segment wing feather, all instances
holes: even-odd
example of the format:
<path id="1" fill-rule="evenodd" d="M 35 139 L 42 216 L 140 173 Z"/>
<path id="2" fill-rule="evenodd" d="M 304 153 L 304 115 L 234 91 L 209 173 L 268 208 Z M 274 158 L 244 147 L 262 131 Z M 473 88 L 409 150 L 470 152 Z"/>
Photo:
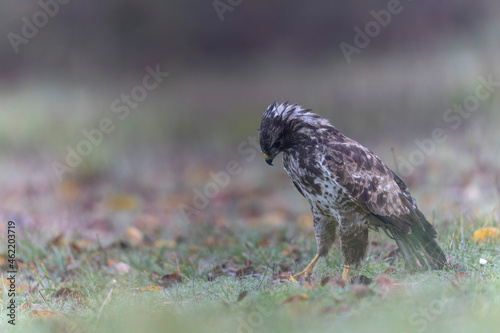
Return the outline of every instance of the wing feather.
<path id="1" fill-rule="evenodd" d="M 338 185 L 344 189 L 346 194 L 363 210 L 376 216 L 384 223 L 391 224 L 404 233 L 411 232 L 411 226 L 417 223 L 424 229 L 429 229 L 420 222 L 423 216 L 416 206 L 415 199 L 411 197 L 409 190 L 402 180 L 391 170 L 370 150 L 351 139 L 344 137 L 343 142 L 335 142 L 335 140 L 329 140 L 330 143 L 326 153 L 332 158 L 326 158 L 323 164 L 329 174 L 333 176 Z"/>

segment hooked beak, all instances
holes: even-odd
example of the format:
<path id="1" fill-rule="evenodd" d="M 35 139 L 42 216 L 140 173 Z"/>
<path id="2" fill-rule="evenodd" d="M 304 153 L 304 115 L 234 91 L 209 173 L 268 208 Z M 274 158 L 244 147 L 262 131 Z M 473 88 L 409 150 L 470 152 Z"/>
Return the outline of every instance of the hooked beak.
<path id="1" fill-rule="evenodd" d="M 272 163 L 275 156 L 276 155 L 270 155 L 264 154 L 264 157 L 267 164 L 272 166 L 273 165 Z"/>

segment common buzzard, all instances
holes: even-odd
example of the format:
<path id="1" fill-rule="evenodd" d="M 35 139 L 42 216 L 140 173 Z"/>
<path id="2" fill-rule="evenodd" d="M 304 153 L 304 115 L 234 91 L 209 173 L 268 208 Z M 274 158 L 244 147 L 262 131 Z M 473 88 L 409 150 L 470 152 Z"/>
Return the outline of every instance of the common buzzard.
<path id="1" fill-rule="evenodd" d="M 267 163 L 271 165 L 276 155 L 283 151 L 284 167 L 295 187 L 308 201 L 312 210 L 314 231 L 317 244 L 317 254 L 307 267 L 294 277 L 309 276 L 319 258 L 327 255 L 334 241 L 336 228 L 338 224 L 344 262 L 343 279 L 347 280 L 351 266 L 358 267 L 364 257 L 368 246 L 368 229 L 382 230 L 390 237 L 395 240 L 403 255 L 407 269 L 442 269 L 446 264 L 446 258 L 435 240 L 437 236 L 435 229 L 426 219 L 419 209 L 404 182 L 371 151 L 357 142 L 343 135 L 327 120 L 295 104 L 275 102 L 264 112 L 259 131 L 261 148 Z"/>

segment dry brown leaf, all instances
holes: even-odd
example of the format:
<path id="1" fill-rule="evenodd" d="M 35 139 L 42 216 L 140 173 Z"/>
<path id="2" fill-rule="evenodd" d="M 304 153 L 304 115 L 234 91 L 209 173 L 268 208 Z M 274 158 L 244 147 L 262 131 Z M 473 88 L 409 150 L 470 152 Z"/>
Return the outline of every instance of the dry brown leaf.
<path id="1" fill-rule="evenodd" d="M 455 275 L 454 275 L 457 280 L 462 280 L 470 278 L 470 275 L 466 273 L 462 272 L 456 272 Z"/>
<path id="2" fill-rule="evenodd" d="M 327 284 L 331 281 L 331 278 L 330 277 L 326 277 L 322 279 L 320 284 L 321 286 L 325 286 Z"/>
<path id="3" fill-rule="evenodd" d="M 394 280 L 389 277 L 385 275 L 378 275 L 376 278 L 375 284 L 377 285 L 380 290 L 385 292 L 388 291 L 394 287 Z"/>
<path id="4" fill-rule="evenodd" d="M 343 279 L 339 279 L 334 282 L 343 289 L 344 289 L 346 285 L 346 281 L 342 280 Z"/>
<path id="5" fill-rule="evenodd" d="M 242 291 L 239 295 L 237 301 L 238 302 L 239 302 L 245 298 L 248 294 L 248 291 Z"/>
<path id="6" fill-rule="evenodd" d="M 308 298 L 307 294 L 303 294 L 299 295 L 295 295 L 288 298 L 281 302 L 282 305 L 296 302 L 304 301 L 308 299 Z"/>
<path id="7" fill-rule="evenodd" d="M 398 248 L 391 250 L 384 258 L 385 261 L 392 262 L 396 259 L 400 250 L 401 249 Z"/>
<path id="8" fill-rule="evenodd" d="M 373 291 L 368 286 L 361 284 L 356 284 L 352 285 L 352 292 L 354 296 L 359 297 L 363 297 L 373 293 Z"/>
<path id="9" fill-rule="evenodd" d="M 144 236 L 142 232 L 138 229 L 136 227 L 130 226 L 129 226 L 126 231 L 125 236 L 127 240 L 132 246 L 136 247 L 142 245 L 144 241 Z"/>
<path id="10" fill-rule="evenodd" d="M 140 288 L 139 291 L 144 292 L 158 292 L 162 290 L 163 289 L 159 286 L 154 286 L 150 285 L 152 286 L 148 286 Z"/>
<path id="11" fill-rule="evenodd" d="M 391 267 L 389 268 L 387 268 L 384 272 L 384 274 L 389 274 L 393 273 L 397 271 L 395 268 Z"/>
<path id="12" fill-rule="evenodd" d="M 67 242 L 62 233 L 60 233 L 50 241 L 49 241 L 48 245 L 51 246 L 62 246 L 66 244 Z"/>
<path id="13" fill-rule="evenodd" d="M 293 253 L 297 253 L 298 251 L 298 249 L 294 246 L 293 245 L 291 246 L 286 249 L 282 250 L 281 254 L 284 256 L 285 256 L 289 255 Z"/>
<path id="14" fill-rule="evenodd" d="M 17 285 L 17 291 L 19 292 L 23 291 L 27 291 L 29 290 L 29 286 L 28 285 L 24 283 L 21 283 Z"/>
<path id="15" fill-rule="evenodd" d="M 82 293 L 78 291 L 70 289 L 71 288 L 62 287 L 64 288 L 60 288 L 55 294 L 54 297 L 59 299 L 62 300 L 72 299 L 77 301 L 79 305 L 80 305 L 84 304 L 82 303 L 87 300 L 87 297 Z"/>
<path id="16" fill-rule="evenodd" d="M 161 286 L 167 288 L 172 286 L 177 283 L 181 283 L 182 281 L 182 277 L 176 272 L 173 273 L 164 275 L 157 280 L 157 283 Z"/>
<path id="17" fill-rule="evenodd" d="M 267 238 L 262 238 L 258 243 L 258 247 L 267 247 L 269 244 L 269 242 Z"/>
<path id="18" fill-rule="evenodd" d="M 30 314 L 30 317 L 38 317 L 43 318 L 54 317 L 59 316 L 59 314 L 55 312 L 46 310 L 40 311 L 36 310 L 32 310 Z"/>
<path id="19" fill-rule="evenodd" d="M 206 237 L 204 241 L 204 245 L 208 247 L 212 247 L 216 245 L 216 239 L 214 237 L 208 236 L 210 237 Z"/>

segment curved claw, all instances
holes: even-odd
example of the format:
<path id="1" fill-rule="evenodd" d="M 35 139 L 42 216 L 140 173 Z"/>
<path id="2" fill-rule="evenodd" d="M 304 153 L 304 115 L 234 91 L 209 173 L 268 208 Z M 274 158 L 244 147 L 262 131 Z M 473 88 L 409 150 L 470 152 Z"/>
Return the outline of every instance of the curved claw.
<path id="1" fill-rule="evenodd" d="M 292 278 L 289 279 L 296 281 L 302 277 L 304 275 L 306 279 L 310 277 L 315 266 L 320 257 L 319 256 L 317 253 L 316 255 L 306 268 L 304 270 L 297 274 L 290 277 Z"/>

